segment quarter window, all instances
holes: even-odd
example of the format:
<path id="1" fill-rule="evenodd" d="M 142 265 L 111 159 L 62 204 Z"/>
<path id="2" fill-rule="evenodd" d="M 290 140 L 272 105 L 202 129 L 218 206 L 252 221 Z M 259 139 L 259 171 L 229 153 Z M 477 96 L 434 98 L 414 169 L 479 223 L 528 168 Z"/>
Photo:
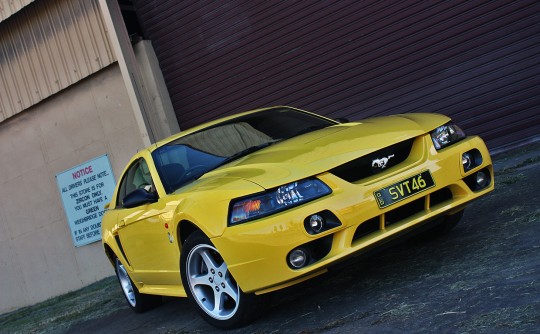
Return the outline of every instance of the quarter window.
<path id="1" fill-rule="evenodd" d="M 116 202 L 116 207 L 123 207 L 122 202 L 126 195 L 137 189 L 144 189 L 149 192 L 154 192 L 155 190 L 154 184 L 147 164 L 145 160 L 141 158 L 132 164 L 124 175 L 124 176 L 120 184 L 118 195 Z"/>

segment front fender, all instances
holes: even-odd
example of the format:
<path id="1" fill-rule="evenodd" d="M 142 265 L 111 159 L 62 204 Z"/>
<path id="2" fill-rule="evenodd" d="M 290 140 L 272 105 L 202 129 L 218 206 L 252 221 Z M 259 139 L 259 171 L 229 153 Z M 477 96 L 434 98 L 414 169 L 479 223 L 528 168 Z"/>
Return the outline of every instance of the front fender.
<path id="1" fill-rule="evenodd" d="M 186 187 L 181 188 L 173 195 L 169 201 L 170 205 L 175 205 L 173 221 L 177 224 L 183 221 L 188 221 L 193 224 L 211 239 L 222 235 L 227 227 L 229 205 L 232 199 L 260 192 L 265 189 L 249 181 L 238 178 L 215 178 L 211 177 L 201 179 Z M 178 241 L 180 236 L 176 235 Z"/>

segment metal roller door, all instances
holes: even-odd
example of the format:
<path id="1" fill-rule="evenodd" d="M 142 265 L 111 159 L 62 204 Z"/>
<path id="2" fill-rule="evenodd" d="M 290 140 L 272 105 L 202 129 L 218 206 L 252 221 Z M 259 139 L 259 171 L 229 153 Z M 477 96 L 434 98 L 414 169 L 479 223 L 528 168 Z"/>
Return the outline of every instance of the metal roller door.
<path id="1" fill-rule="evenodd" d="M 135 0 L 134 4 L 146 39 L 151 39 L 158 56 L 180 125 L 184 129 L 216 117 L 260 107 L 276 105 L 291 105 L 334 117 L 347 117 L 352 120 L 377 115 L 414 112 L 437 112 L 452 116 L 467 132 L 481 134 L 492 148 L 538 136 L 540 130 L 540 2 L 536 1 L 417 1 L 225 1 L 149 1 Z"/>

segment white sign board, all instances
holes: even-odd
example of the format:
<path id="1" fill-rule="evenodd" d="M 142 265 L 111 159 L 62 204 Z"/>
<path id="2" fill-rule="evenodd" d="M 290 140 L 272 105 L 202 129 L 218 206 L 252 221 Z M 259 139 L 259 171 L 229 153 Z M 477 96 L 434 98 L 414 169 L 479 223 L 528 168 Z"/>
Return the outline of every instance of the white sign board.
<path id="1" fill-rule="evenodd" d="M 115 188 L 115 181 L 110 163 L 107 155 L 103 155 L 60 173 L 56 175 L 56 180 L 61 196 L 64 209 L 71 232 L 74 244 L 77 247 L 101 240 L 101 218 L 104 212 L 104 205 L 110 202 Z"/>

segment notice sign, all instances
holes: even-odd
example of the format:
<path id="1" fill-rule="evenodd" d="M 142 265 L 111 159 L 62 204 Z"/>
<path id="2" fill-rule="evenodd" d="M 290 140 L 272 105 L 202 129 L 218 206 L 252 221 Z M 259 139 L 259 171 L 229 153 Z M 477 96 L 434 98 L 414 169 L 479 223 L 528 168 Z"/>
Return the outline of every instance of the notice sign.
<path id="1" fill-rule="evenodd" d="M 105 204 L 109 203 L 112 197 L 115 186 L 115 181 L 109 160 L 107 155 L 103 155 L 60 173 L 56 175 L 56 180 L 61 196 L 64 209 L 71 232 L 74 244 L 77 247 L 101 240 L 101 221 L 104 211 Z"/>

